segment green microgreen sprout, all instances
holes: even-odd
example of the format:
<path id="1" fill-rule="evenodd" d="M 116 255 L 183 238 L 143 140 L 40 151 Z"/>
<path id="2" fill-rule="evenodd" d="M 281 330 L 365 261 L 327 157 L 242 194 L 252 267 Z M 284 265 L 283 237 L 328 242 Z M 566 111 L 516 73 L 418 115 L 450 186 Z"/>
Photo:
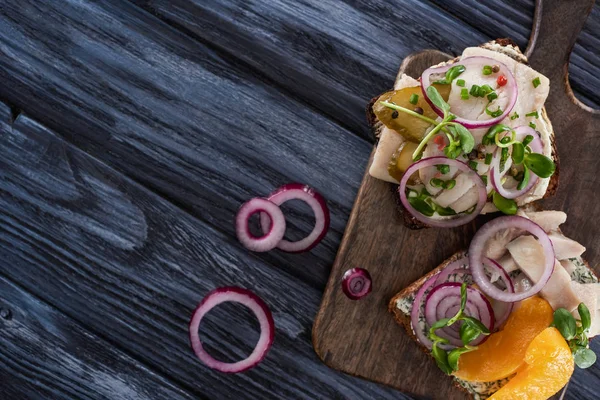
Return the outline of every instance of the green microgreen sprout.
<path id="1" fill-rule="evenodd" d="M 487 327 L 475 318 L 465 315 L 465 309 L 467 302 L 467 283 L 461 284 L 461 301 L 460 308 L 452 318 L 446 318 L 436 321 L 430 328 L 428 336 L 432 343 L 432 354 L 439 368 L 445 373 L 449 375 L 458 370 L 458 362 L 461 354 L 476 350 L 477 346 L 470 346 L 470 343 L 477 339 L 480 335 L 489 335 L 490 333 Z M 448 343 L 447 339 L 442 338 L 435 333 L 436 330 L 451 326 L 461 320 L 460 337 L 464 346 L 447 351 L 442 349 L 439 345 Z"/>
<path id="2" fill-rule="evenodd" d="M 559 307 L 554 313 L 553 323 L 550 325 L 555 327 L 566 340 L 574 356 L 574 360 L 578 367 L 584 369 L 593 365 L 596 361 L 596 355 L 593 351 L 589 349 L 589 340 L 588 336 L 591 325 L 591 316 L 588 308 L 584 303 L 580 303 L 577 308 L 580 318 L 578 321 L 568 310 Z"/>
<path id="3" fill-rule="evenodd" d="M 534 88 L 537 88 L 540 84 L 541 86 L 541 82 L 539 77 L 537 77 L 532 80 L 532 85 L 533 83 Z"/>
<path id="4" fill-rule="evenodd" d="M 445 75 L 445 79 L 439 80 L 433 83 L 440 84 L 452 84 L 450 83 L 466 70 L 465 66 L 463 65 L 455 65 L 448 70 Z"/>

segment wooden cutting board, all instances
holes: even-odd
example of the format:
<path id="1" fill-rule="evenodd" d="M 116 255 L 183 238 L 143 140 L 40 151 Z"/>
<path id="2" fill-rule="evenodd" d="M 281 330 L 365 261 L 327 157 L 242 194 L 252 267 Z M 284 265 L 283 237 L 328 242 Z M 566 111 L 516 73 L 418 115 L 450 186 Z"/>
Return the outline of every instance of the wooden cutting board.
<path id="1" fill-rule="evenodd" d="M 422 353 L 387 311 L 387 305 L 393 295 L 432 269 L 456 251 L 466 248 L 477 227 L 484 223 L 485 217 L 479 217 L 476 222 L 454 229 L 429 229 L 414 231 L 405 228 L 396 209 L 395 186 L 375 179 L 365 173 L 313 328 L 313 344 L 318 355 L 328 366 L 356 376 L 389 385 L 411 394 L 443 399 L 459 399 L 465 397 L 435 365 L 432 359 Z M 560 183 L 557 195 L 540 203 L 544 208 L 563 210 L 569 215 L 564 233 L 587 246 L 585 257 L 596 270 L 600 259 L 600 156 L 600 113 L 585 106 L 574 97 L 568 82 L 568 62 L 571 50 L 593 4 L 593 0 L 567 1 L 566 0 L 537 1 L 532 34 L 527 52 L 531 66 L 550 78 L 551 88 L 546 106 L 555 130 L 560 158 Z M 370 271 L 374 284 L 373 293 L 359 301 L 351 301 L 342 293 L 340 282 L 344 271 L 354 267 L 363 267 Z M 407 56 L 399 70 L 416 78 L 428 67 L 451 57 L 433 49 Z"/>

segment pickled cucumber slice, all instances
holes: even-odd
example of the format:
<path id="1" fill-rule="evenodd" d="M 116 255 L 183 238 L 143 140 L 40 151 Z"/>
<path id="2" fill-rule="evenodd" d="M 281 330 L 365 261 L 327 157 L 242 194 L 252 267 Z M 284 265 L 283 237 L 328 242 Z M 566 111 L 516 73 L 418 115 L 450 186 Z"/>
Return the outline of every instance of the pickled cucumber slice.
<path id="1" fill-rule="evenodd" d="M 415 143 L 407 141 L 403 143 L 397 151 L 393 155 L 388 165 L 388 171 L 390 175 L 398 181 L 402 179 L 403 174 L 413 162 L 412 156 L 418 145 Z"/>

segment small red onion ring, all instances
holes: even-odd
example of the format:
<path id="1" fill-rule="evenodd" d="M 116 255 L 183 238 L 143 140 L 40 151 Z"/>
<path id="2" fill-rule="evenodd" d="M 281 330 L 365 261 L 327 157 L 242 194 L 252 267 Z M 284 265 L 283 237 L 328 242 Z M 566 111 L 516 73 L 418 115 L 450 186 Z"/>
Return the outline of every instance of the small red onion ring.
<path id="1" fill-rule="evenodd" d="M 433 348 L 432 347 L 432 342 L 422 330 L 419 324 L 421 316 L 425 317 L 424 316 L 422 311 L 425 293 L 434 285 L 438 276 L 433 276 L 425 282 L 417 292 L 413 304 L 411 311 L 411 322 L 412 328 L 418 340 L 421 344 L 429 349 Z"/>
<path id="2" fill-rule="evenodd" d="M 192 348 L 197 357 L 210 368 L 225 373 L 237 373 L 245 371 L 254 367 L 263 360 L 270 348 L 274 340 L 274 335 L 275 329 L 272 315 L 268 307 L 259 297 L 249 290 L 237 287 L 223 287 L 211 291 L 201 302 L 193 313 L 189 326 L 189 335 Z M 202 319 L 211 309 L 224 302 L 237 302 L 249 308 L 256 316 L 260 325 L 260 337 L 253 351 L 246 359 L 233 363 L 227 363 L 216 360 L 205 351 L 199 336 L 199 330 Z"/>
<path id="3" fill-rule="evenodd" d="M 468 258 L 469 257 L 465 256 L 449 264 L 437 275 L 437 279 L 435 283 L 436 286 L 441 284 L 447 282 L 449 277 L 453 274 L 464 273 L 470 273 L 468 270 Z"/>
<path id="4" fill-rule="evenodd" d="M 494 300 L 492 307 L 494 310 L 494 314 L 496 318 L 494 326 L 495 325 L 496 329 L 500 328 L 508 318 L 512 311 L 514 306 L 514 302 L 503 302 Z M 514 293 L 514 285 L 509 275 L 503 267 L 493 259 L 487 258 L 486 261 L 486 266 L 491 267 L 494 271 L 498 273 L 500 278 L 504 283 L 506 287 L 506 291 L 509 293 Z"/>
<path id="5" fill-rule="evenodd" d="M 544 287 L 551 276 L 554 269 L 555 255 L 552 244 L 548 236 L 541 227 L 529 219 L 518 216 L 502 216 L 491 221 L 482 226 L 472 239 L 469 249 L 469 265 L 475 282 L 481 291 L 491 298 L 504 302 L 516 302 L 532 296 L 536 294 Z M 529 232 L 537 238 L 544 251 L 544 270 L 538 282 L 529 289 L 520 293 L 510 293 L 501 290 L 495 286 L 488 280 L 484 269 L 483 256 L 487 242 L 492 237 L 498 232 L 510 228 L 516 228 Z"/>
<path id="6" fill-rule="evenodd" d="M 488 176 L 492 185 L 497 192 L 505 198 L 510 199 L 514 199 L 528 192 L 535 185 L 539 178 L 536 174 L 531 173 L 528 184 L 522 190 L 503 188 L 502 179 L 499 168 L 500 164 L 500 158 L 501 150 L 497 149 L 491 164 Z M 534 139 L 529 145 L 534 153 L 543 153 L 543 145 L 539 136 L 534 129 L 528 126 L 521 126 L 514 129 L 516 134 L 516 139 L 521 141 L 528 135 L 532 135 Z"/>
<path id="7" fill-rule="evenodd" d="M 330 214 L 325 199 L 311 187 L 300 183 L 290 183 L 281 187 L 269 195 L 268 200 L 279 206 L 285 202 L 292 200 L 301 200 L 307 203 L 313 211 L 315 216 L 315 226 L 309 235 L 299 241 L 293 242 L 283 239 L 282 238 L 276 247 L 286 252 L 297 253 L 307 251 L 313 248 L 323 239 L 326 234 L 330 224 Z M 269 216 L 263 213 L 260 219 L 263 231 L 266 231 L 270 225 Z"/>
<path id="8" fill-rule="evenodd" d="M 257 252 L 264 252 L 274 249 L 283 238 L 286 227 L 285 217 L 279 207 L 271 201 L 261 198 L 254 198 L 243 204 L 238 212 L 236 219 L 236 233 L 239 240 L 247 249 Z M 267 233 L 261 237 L 256 237 L 249 231 L 249 220 L 252 215 L 258 213 L 263 213 L 260 215 L 267 215 L 272 222 Z"/>
<path id="9" fill-rule="evenodd" d="M 479 175 L 466 164 L 460 161 L 441 156 L 436 156 L 422 159 L 412 164 L 405 172 L 400 183 L 399 190 L 400 199 L 404 207 L 418 220 L 432 227 L 450 228 L 466 224 L 476 218 L 483 208 L 487 200 L 487 194 L 486 187 Z M 457 217 L 448 219 L 442 218 L 433 218 L 425 216 L 412 207 L 407 198 L 406 193 L 406 186 L 410 177 L 416 172 L 423 168 L 437 165 L 440 164 L 445 164 L 456 168 L 463 173 L 469 174 L 478 189 L 478 201 L 473 211 L 469 214 L 464 214 Z"/>
<path id="10" fill-rule="evenodd" d="M 457 115 L 457 117 L 454 121 L 459 123 L 468 128 L 481 128 L 491 126 L 503 120 L 512 110 L 516 102 L 518 93 L 518 89 L 516 81 L 510 69 L 504 64 L 492 58 L 480 56 L 462 58 L 460 61 L 440 67 L 433 67 L 424 71 L 420 79 L 422 92 L 426 100 L 437 114 L 443 118 L 443 111 L 433 104 L 427 96 L 427 88 L 431 85 L 430 76 L 435 73 L 444 73 L 455 65 L 462 65 L 466 68 L 475 66 L 481 69 L 486 65 L 497 65 L 500 67 L 499 74 L 503 74 L 507 79 L 507 83 L 505 86 L 506 93 L 511 95 L 508 105 L 500 116 L 485 120 L 466 120 Z"/>
<path id="11" fill-rule="evenodd" d="M 357 300 L 362 298 L 370 293 L 372 289 L 372 280 L 368 270 L 361 268 L 352 268 L 345 272 L 342 278 L 342 289 L 346 296 L 352 300 Z"/>
<path id="12" fill-rule="evenodd" d="M 425 314 L 426 322 L 431 326 L 437 321 L 438 309 L 445 298 L 453 298 L 456 304 L 460 304 L 461 300 L 460 294 L 461 288 L 461 283 L 444 283 L 433 288 L 427 297 L 425 304 Z M 487 298 L 479 291 L 472 287 L 467 287 L 467 299 L 478 311 L 478 318 L 490 331 L 493 331 L 495 318 L 493 310 Z M 448 337 L 451 344 L 458 347 L 463 345 L 461 340 Z M 487 336 L 482 335 L 471 344 L 474 345 L 481 343 Z M 465 307 L 465 314 L 477 318 L 475 313 L 472 314 L 469 307 Z M 447 301 L 444 305 L 445 313 L 452 307 Z"/>

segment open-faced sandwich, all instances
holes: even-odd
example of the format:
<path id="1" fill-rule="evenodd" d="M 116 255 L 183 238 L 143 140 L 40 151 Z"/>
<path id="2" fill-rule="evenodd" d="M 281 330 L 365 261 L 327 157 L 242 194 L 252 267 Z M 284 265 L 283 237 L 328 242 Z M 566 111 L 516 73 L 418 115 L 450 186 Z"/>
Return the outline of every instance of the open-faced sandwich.
<path id="1" fill-rule="evenodd" d="M 453 377 L 456 385 L 467 391 L 476 399 L 546 399 L 558 392 L 569 380 L 576 365 L 585 369 L 595 362 L 596 356 L 589 348 L 589 340 L 600 333 L 600 285 L 597 278 L 581 256 L 586 248 L 563 235 L 559 227 L 566 219 L 566 214 L 559 211 L 531 211 L 521 209 L 516 216 L 502 216 L 487 223 L 476 233 L 468 249 L 454 255 L 435 269 L 396 295 L 389 303 L 389 309 L 417 343 L 434 358 L 440 369 Z"/>
<path id="2" fill-rule="evenodd" d="M 527 65 L 527 59 L 513 43 L 506 39 L 501 39 L 476 47 L 467 48 L 460 57 L 427 69 L 419 78 L 400 74 L 392 91 L 385 93 L 372 101 L 368 108 L 369 120 L 378 139 L 378 144 L 369 172 L 371 176 L 399 185 L 399 194 L 408 226 L 415 228 L 426 226 L 449 227 L 461 225 L 475 218 L 478 214 L 499 211 L 514 215 L 518 208 L 554 193 L 558 183 L 557 158 L 552 127 L 544 107 L 549 91 L 549 79 Z"/>

